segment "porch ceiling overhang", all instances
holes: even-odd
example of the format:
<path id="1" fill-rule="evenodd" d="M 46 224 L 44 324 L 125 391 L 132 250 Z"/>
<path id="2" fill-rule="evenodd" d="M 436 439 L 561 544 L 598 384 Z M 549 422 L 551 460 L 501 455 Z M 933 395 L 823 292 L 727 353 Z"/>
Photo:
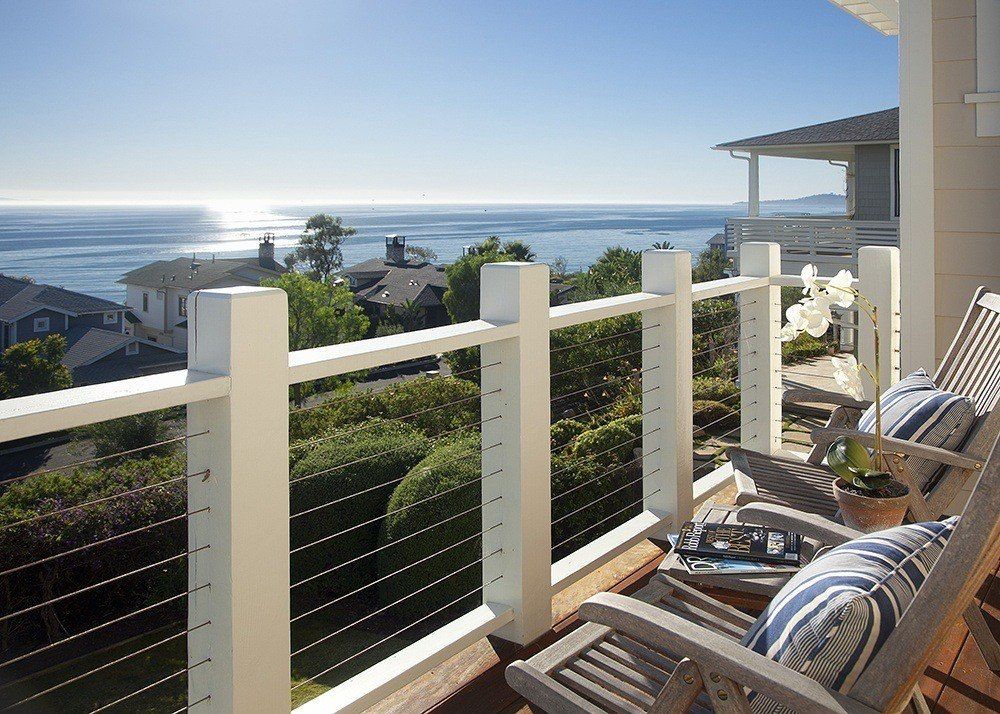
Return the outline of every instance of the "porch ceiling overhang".
<path id="1" fill-rule="evenodd" d="M 738 145 L 714 146 L 713 149 L 720 151 L 754 152 L 762 156 L 838 161 L 854 161 L 855 143 L 843 143 L 841 144 L 768 146 Z"/>
<path id="2" fill-rule="evenodd" d="M 835 5 L 855 16 L 863 22 L 884 35 L 889 36 L 899 34 L 899 0 L 829 0 Z"/>

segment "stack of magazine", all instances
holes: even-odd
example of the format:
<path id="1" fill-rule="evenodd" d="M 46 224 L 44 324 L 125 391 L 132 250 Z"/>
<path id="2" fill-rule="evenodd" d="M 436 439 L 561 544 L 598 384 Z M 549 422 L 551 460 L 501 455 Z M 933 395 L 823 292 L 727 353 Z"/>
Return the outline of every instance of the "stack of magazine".
<path id="1" fill-rule="evenodd" d="M 672 534 L 668 537 L 681 564 L 690 574 L 775 574 L 793 572 L 799 570 L 800 544 L 801 538 L 796 534 L 778 529 L 741 524 L 702 523 L 689 521 L 683 525 L 679 534 Z"/>

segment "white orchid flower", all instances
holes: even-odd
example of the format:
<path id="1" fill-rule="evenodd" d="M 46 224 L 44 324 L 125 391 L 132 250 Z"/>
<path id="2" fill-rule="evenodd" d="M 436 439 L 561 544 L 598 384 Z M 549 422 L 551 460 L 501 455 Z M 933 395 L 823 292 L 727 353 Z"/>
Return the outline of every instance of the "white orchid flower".
<path id="1" fill-rule="evenodd" d="M 843 308 L 847 308 L 854 304 L 856 293 L 853 287 L 853 283 L 854 279 L 852 273 L 848 270 L 841 270 L 825 285 L 825 293 L 833 304 Z"/>
<path id="2" fill-rule="evenodd" d="M 780 340 L 783 342 L 789 342 L 797 338 L 800 333 L 789 321 L 782 328 L 779 334 Z"/>
<path id="3" fill-rule="evenodd" d="M 815 298 L 805 299 L 797 304 L 790 306 L 786 312 L 786 317 L 789 323 L 799 332 L 805 331 L 812 336 L 817 338 L 825 334 L 829 327 L 832 316 L 829 308 L 830 302 L 825 298 L 821 296 Z"/>
<path id="4" fill-rule="evenodd" d="M 854 398 L 859 400 L 863 399 L 864 394 L 861 367 L 853 355 L 847 355 L 843 357 L 832 357 L 831 361 L 834 366 L 834 378 L 837 384 L 841 389 Z"/>
<path id="5" fill-rule="evenodd" d="M 803 293 L 812 297 L 816 297 L 819 293 L 821 286 L 817 283 L 818 273 L 818 267 L 812 264 L 806 264 L 801 271 L 800 276 L 804 285 Z"/>

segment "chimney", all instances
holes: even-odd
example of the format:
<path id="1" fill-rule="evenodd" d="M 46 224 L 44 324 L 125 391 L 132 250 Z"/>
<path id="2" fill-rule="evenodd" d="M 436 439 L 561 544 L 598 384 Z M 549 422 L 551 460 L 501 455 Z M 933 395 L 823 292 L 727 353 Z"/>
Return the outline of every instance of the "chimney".
<path id="1" fill-rule="evenodd" d="M 265 233 L 259 244 L 258 250 L 259 266 L 272 270 L 276 268 L 274 245 L 274 233 Z"/>
<path id="2" fill-rule="evenodd" d="M 393 234 L 386 236 L 386 261 L 393 263 L 405 263 L 405 236 Z"/>

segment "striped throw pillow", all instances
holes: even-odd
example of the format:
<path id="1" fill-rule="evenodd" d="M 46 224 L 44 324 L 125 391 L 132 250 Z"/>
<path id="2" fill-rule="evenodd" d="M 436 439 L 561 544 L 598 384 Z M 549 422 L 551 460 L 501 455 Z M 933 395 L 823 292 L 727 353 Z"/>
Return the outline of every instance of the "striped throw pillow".
<path id="1" fill-rule="evenodd" d="M 865 536 L 827 551 L 806 566 L 784 586 L 744 637 L 743 644 L 752 650 L 806 675 L 831 689 L 846 693 L 878 652 L 906 609 L 946 544 L 958 521 L 958 516 L 943 521 L 904 525 Z M 749 696 L 753 711 L 763 714 L 786 712 L 785 708 L 773 700 L 753 692 Z"/>
<path id="2" fill-rule="evenodd" d="M 937 389 L 933 381 L 923 369 L 919 369 L 885 391 L 882 397 L 882 428 L 885 436 L 916 442 L 924 445 L 954 450 L 961 446 L 975 422 L 976 416 L 972 400 L 966 397 Z M 942 467 L 938 462 L 909 456 L 905 462 L 907 469 L 923 493 L 933 483 Z M 862 415 L 858 424 L 859 431 L 875 433 L 876 411 L 873 404 Z"/>

